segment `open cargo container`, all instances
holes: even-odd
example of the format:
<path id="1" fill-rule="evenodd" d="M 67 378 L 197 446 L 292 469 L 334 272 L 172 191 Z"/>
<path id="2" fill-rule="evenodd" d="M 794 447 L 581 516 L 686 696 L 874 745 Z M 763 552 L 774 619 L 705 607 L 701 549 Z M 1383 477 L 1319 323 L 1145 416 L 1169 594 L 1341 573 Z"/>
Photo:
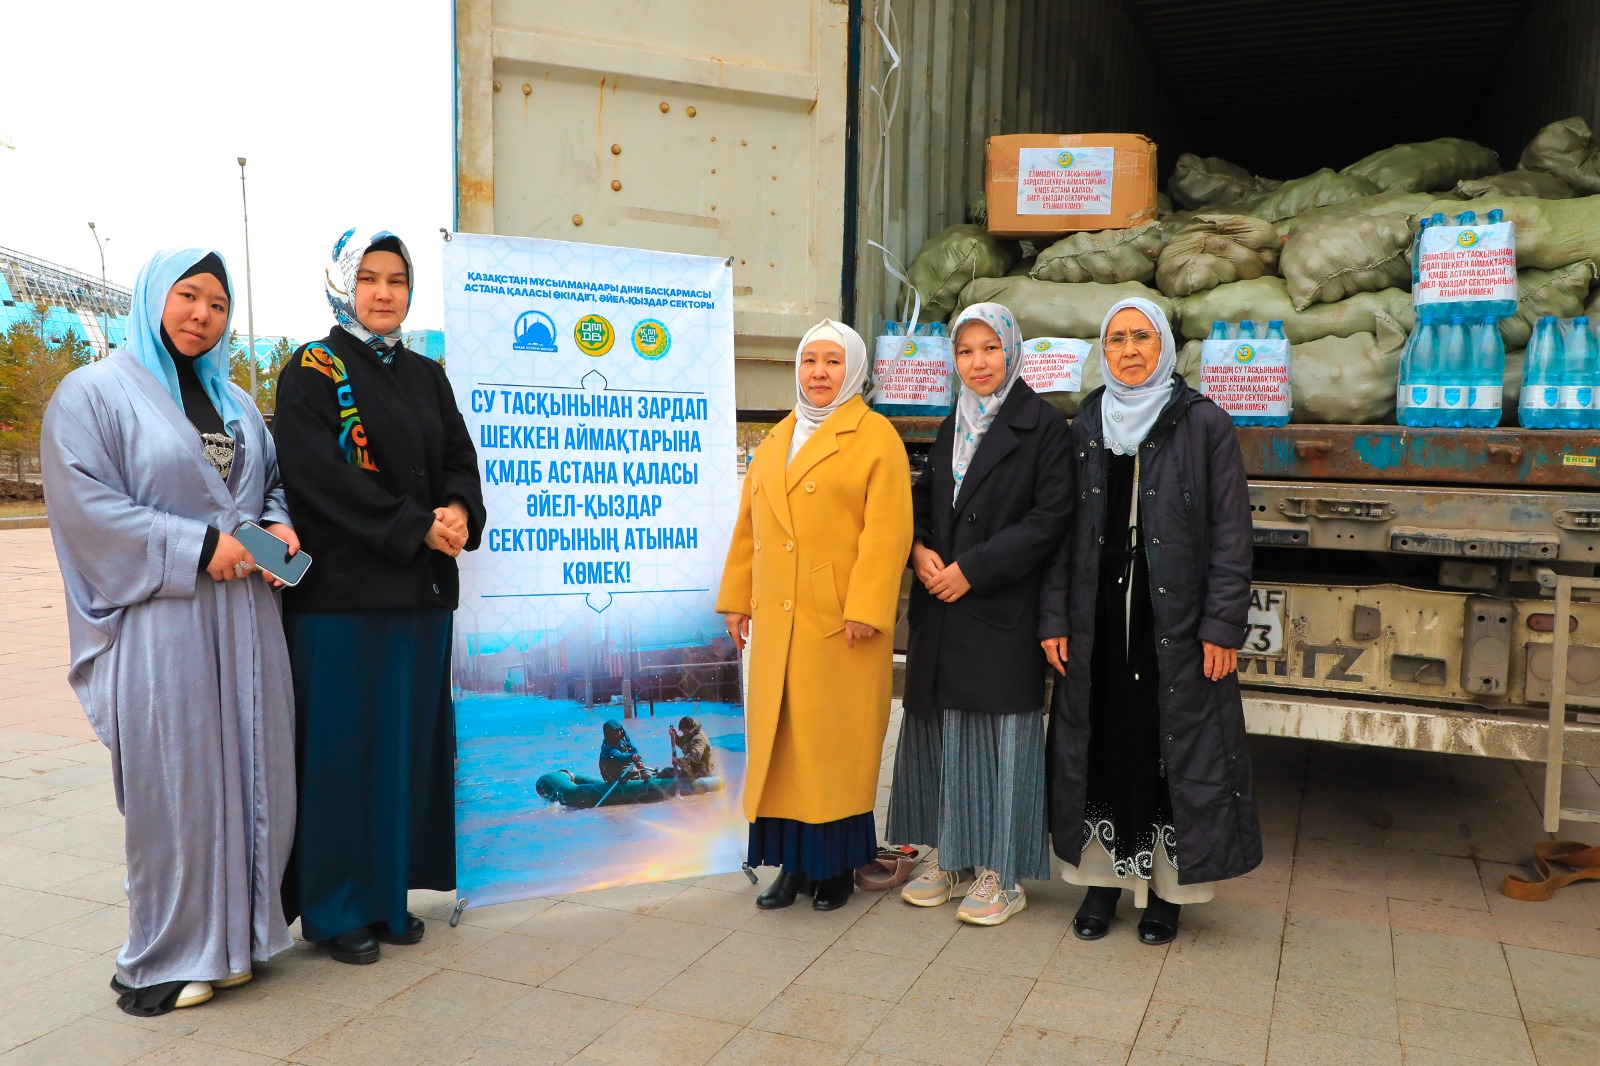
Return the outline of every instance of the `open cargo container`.
<path id="1" fill-rule="evenodd" d="M 901 295 L 878 244 L 906 265 L 928 237 L 965 218 L 968 201 L 982 189 L 984 138 L 1011 132 L 1139 132 L 1156 140 L 1162 187 L 1179 152 L 1218 155 L 1277 179 L 1343 166 L 1392 143 L 1459 135 L 1494 147 L 1508 170 L 1540 126 L 1571 114 L 1600 120 L 1600 4 L 1579 0 L 686 0 L 672 4 L 639 0 L 456 0 L 458 229 L 726 255 L 734 260 L 739 404 L 746 417 L 776 416 L 791 406 L 794 340 L 820 316 L 843 317 L 871 337 Z M 1252 469 L 1261 595 L 1279 614 L 1274 654 L 1245 660 L 1250 728 L 1258 732 L 1542 761 L 1548 751 L 1543 716 L 1563 722 L 1564 682 L 1580 697 L 1600 697 L 1600 604 L 1553 615 L 1558 580 L 1592 574 L 1600 542 L 1600 436 L 1542 433 L 1296 426 L 1240 432 Z M 1600 728 L 1569 725 L 1569 759 L 1600 764 Z M 1561 635 L 1571 632 L 1571 670 L 1552 671 Z M 928 427 L 902 425 L 912 447 Z"/>

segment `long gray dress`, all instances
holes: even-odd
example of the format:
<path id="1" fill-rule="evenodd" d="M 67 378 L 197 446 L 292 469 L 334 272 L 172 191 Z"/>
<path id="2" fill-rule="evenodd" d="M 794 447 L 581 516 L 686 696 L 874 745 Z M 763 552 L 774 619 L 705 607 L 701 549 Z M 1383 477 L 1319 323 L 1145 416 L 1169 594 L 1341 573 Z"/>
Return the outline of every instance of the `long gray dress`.
<path id="1" fill-rule="evenodd" d="M 46 412 L 42 447 L 47 507 L 66 591 L 72 659 L 69 678 L 98 736 L 110 749 L 116 798 L 125 818 L 130 934 L 117 962 L 118 978 L 133 989 L 171 981 L 218 980 L 290 947 L 279 891 L 293 838 L 295 814 L 292 687 L 277 594 L 257 576 L 218 583 L 197 568 L 208 525 L 230 533 L 243 520 L 287 522 L 273 443 L 255 407 L 239 390 L 245 414 L 227 425 L 237 445 L 227 483 L 205 459 L 197 432 L 162 385 L 131 356 L 121 352 L 67 375 Z"/>

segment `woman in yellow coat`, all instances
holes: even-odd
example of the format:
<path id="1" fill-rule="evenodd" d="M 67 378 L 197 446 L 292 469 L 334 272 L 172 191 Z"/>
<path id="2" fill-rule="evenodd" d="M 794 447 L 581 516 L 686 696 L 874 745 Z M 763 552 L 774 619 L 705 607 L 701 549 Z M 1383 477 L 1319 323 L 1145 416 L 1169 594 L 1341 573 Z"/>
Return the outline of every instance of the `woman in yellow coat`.
<path id="1" fill-rule="evenodd" d="M 739 649 L 749 640 L 745 814 L 751 820 L 749 864 L 781 866 L 782 874 L 756 901 L 764 910 L 790 906 L 803 885 L 814 882 L 814 908 L 829 911 L 845 904 L 853 888 L 853 870 L 872 861 L 878 848 L 873 813 L 891 698 L 893 640 L 898 594 L 912 539 L 911 481 L 905 448 L 887 419 L 871 411 L 860 396 L 868 365 L 865 343 L 851 327 L 824 319 L 801 339 L 797 362 L 797 407 L 763 441 L 749 465 L 717 604 Z"/>

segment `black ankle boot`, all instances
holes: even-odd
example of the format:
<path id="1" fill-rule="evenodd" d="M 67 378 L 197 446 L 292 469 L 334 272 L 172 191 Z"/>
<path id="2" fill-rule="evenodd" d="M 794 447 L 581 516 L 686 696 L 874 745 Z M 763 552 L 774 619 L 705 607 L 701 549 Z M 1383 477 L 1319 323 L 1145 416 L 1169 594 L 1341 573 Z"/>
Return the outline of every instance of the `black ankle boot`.
<path id="1" fill-rule="evenodd" d="M 757 897 L 756 904 L 760 909 L 767 910 L 779 909 L 791 906 L 805 882 L 804 873 L 798 870 L 783 869 L 769 887 Z"/>
<path id="2" fill-rule="evenodd" d="M 1114 917 L 1121 893 L 1121 889 L 1106 887 L 1090 887 L 1087 892 L 1073 920 L 1073 930 L 1076 937 L 1087 941 L 1098 940 L 1105 936 Z"/>
<path id="3" fill-rule="evenodd" d="M 813 905 L 814 910 L 829 911 L 843 907 L 848 901 L 854 889 L 854 875 L 851 870 L 840 875 L 817 882 Z"/>
<path id="4" fill-rule="evenodd" d="M 1154 946 L 1170 943 L 1175 937 L 1178 929 L 1180 906 L 1160 898 L 1152 890 L 1149 894 L 1147 906 L 1137 927 L 1139 938 L 1142 943 Z"/>

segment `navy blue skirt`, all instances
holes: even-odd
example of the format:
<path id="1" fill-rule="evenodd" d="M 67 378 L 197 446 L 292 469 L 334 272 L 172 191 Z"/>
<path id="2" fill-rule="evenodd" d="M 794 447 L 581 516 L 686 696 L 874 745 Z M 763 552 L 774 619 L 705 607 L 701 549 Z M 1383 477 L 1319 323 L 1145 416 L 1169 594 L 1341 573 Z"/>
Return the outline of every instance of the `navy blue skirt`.
<path id="1" fill-rule="evenodd" d="M 828 822 L 817 824 L 782 818 L 758 817 L 751 825 L 749 835 L 748 860 L 749 866 L 777 866 L 789 871 L 801 871 L 809 880 L 822 880 L 852 871 L 873 861 L 877 856 L 878 842 L 873 812 L 868 812 Z"/>
<path id="2" fill-rule="evenodd" d="M 325 940 L 381 921 L 397 932 L 405 929 L 409 888 L 449 891 L 455 887 L 454 804 L 454 723 L 450 681 L 451 613 L 434 607 L 341 613 L 288 613 L 285 618 L 296 700 L 299 811 L 294 849 L 284 883 L 284 903 L 290 921 L 299 915 L 305 940 Z"/>

